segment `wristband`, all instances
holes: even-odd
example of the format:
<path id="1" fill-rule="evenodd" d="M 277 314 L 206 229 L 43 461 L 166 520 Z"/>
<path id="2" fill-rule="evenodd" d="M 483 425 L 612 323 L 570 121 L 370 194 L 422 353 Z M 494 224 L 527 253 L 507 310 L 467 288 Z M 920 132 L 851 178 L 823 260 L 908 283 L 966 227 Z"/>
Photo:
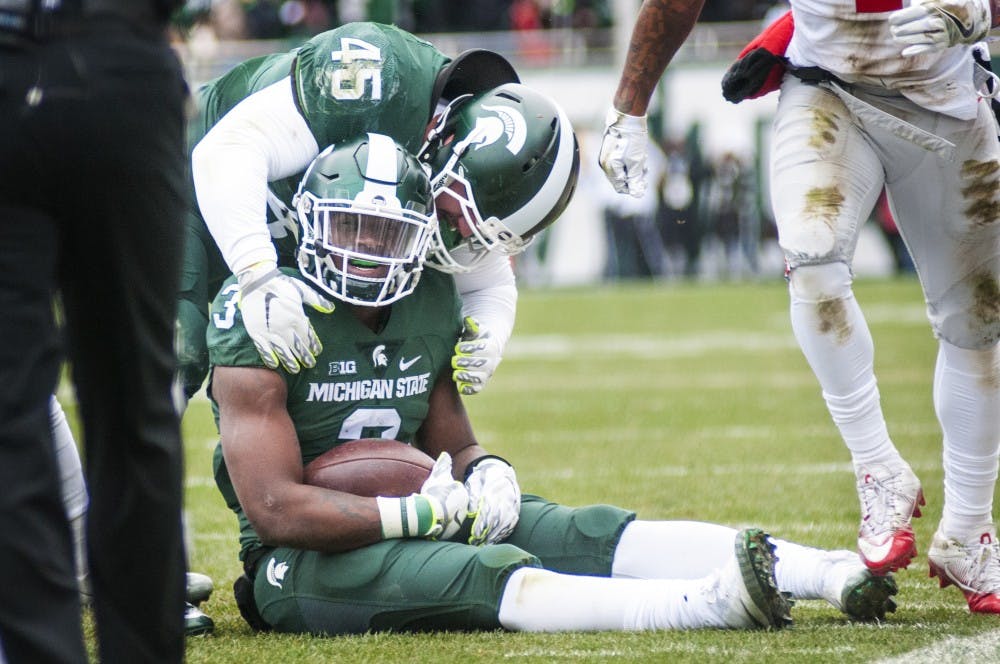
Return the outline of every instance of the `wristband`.
<path id="1" fill-rule="evenodd" d="M 382 534 L 383 539 L 421 537 L 425 536 L 435 526 L 434 510 L 427 498 L 418 494 L 413 494 L 404 498 L 376 497 L 380 515 Z"/>
<path id="2" fill-rule="evenodd" d="M 474 471 L 476 466 L 481 462 L 486 460 L 493 459 L 498 460 L 513 468 L 512 464 L 502 457 L 498 456 L 499 455 L 486 454 L 475 459 L 467 465 L 464 473 L 463 482 L 467 482 L 469 478 Z"/>

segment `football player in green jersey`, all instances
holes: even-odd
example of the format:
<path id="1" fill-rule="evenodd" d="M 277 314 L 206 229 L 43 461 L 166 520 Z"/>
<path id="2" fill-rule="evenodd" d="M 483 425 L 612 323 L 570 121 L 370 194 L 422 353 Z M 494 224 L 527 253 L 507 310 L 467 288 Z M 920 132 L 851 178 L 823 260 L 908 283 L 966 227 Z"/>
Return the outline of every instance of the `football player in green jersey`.
<path id="1" fill-rule="evenodd" d="M 516 192 L 512 199 L 538 218 L 529 225 L 519 220 L 523 243 L 562 213 L 577 178 L 578 158 L 573 131 L 565 114 L 549 99 L 521 85 L 487 99 L 483 93 L 519 79 L 507 61 L 490 51 L 472 50 L 450 60 L 430 44 L 394 27 L 371 23 L 351 23 L 316 36 L 294 51 L 250 60 L 199 90 L 200 118 L 192 125 L 192 166 L 198 206 L 192 211 L 180 309 L 180 354 L 183 386 L 189 396 L 200 388 L 207 368 L 204 340 L 206 306 L 224 278 L 233 272 L 252 293 L 239 303 L 248 328 L 268 366 L 283 365 L 292 371 L 311 366 L 322 348 L 302 309 L 304 304 L 321 309 L 332 306 L 324 297 L 297 287 L 274 270 L 275 266 L 292 264 L 296 242 L 286 209 L 303 171 L 323 146 L 336 144 L 370 130 L 390 135 L 414 153 L 421 145 L 434 116 L 460 98 L 465 110 L 452 116 L 474 120 L 428 142 L 427 150 L 445 156 L 441 142 L 461 143 L 464 133 L 477 134 L 475 156 L 453 165 L 454 169 L 502 171 L 531 165 L 530 173 L 518 183 L 496 177 L 491 183 L 494 191 Z M 455 352 L 455 378 L 464 394 L 476 394 L 490 378 L 513 327 L 517 290 L 507 251 L 493 251 L 456 277 L 466 319 L 466 334 Z M 490 210 L 490 195 L 483 183 L 483 218 L 508 219 L 514 211 L 509 204 Z M 489 121 L 487 134 L 477 127 L 473 110 Z M 264 317 L 264 300 L 279 302 Z M 439 189 L 448 189 L 451 180 L 437 179 Z M 477 187 L 489 177 L 478 172 Z"/>
<path id="2" fill-rule="evenodd" d="M 778 587 L 804 598 L 824 598 L 856 618 L 881 618 L 893 608 L 894 580 L 872 575 L 851 552 L 826 552 L 786 542 L 773 542 L 759 529 L 736 530 L 708 523 L 638 521 L 632 512 L 605 504 L 571 509 L 521 492 L 512 466 L 478 444 L 450 371 L 452 347 L 461 330 L 461 305 L 451 276 L 423 265 L 435 231 L 430 186 L 417 161 L 388 137 L 372 134 L 322 152 L 305 175 L 295 203 L 301 227 L 297 271 L 285 268 L 282 275 L 339 302 L 334 312 L 306 312 L 325 347 L 324 363 L 294 371 L 266 367 L 244 324 L 236 277 L 229 280 L 213 304 L 209 341 L 212 367 L 209 395 L 216 410 L 221 440 L 215 452 L 215 482 L 238 518 L 244 574 L 234 587 L 242 615 L 257 629 L 334 635 L 387 630 L 498 629 L 542 631 L 719 628 L 781 628 L 790 622 L 788 600 Z M 419 447 L 438 460 L 420 491 L 406 497 L 364 497 L 302 483 L 304 464 L 340 443 L 364 437 L 393 438 Z M 774 546 L 781 561 L 775 578 Z"/>

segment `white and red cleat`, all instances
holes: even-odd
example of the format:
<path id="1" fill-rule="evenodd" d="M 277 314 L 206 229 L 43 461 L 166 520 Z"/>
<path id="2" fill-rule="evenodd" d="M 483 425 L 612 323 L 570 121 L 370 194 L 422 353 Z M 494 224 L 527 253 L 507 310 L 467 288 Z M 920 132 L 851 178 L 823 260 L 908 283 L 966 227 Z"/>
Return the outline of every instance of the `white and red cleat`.
<path id="1" fill-rule="evenodd" d="M 907 567 L 917 553 L 914 532 L 910 522 L 912 518 L 921 516 L 920 508 L 925 502 L 920 482 L 907 464 L 894 468 L 879 464 L 860 467 L 857 472 L 857 486 L 862 516 L 858 536 L 858 551 L 863 562 L 874 574 L 885 574 Z"/>
<path id="2" fill-rule="evenodd" d="M 976 539 L 966 543 L 944 537 L 938 531 L 934 536 L 928 554 L 930 577 L 939 577 L 940 588 L 956 585 L 964 593 L 970 612 L 1000 614 L 1000 546 L 994 532 L 984 532 Z"/>

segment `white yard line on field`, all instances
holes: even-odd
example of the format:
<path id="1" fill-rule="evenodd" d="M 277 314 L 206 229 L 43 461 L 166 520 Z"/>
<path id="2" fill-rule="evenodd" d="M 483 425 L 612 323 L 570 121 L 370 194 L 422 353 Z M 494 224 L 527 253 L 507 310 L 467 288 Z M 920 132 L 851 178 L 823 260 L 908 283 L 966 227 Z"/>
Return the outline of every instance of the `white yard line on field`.
<path id="1" fill-rule="evenodd" d="M 796 347 L 794 338 L 791 333 L 731 332 L 703 332 L 695 335 L 612 334 L 604 335 L 513 335 L 504 353 L 506 359 L 551 358 L 575 356 L 661 358 L 666 357 L 686 357 L 723 350 L 737 350 L 756 351 L 792 349 Z"/>
<path id="2" fill-rule="evenodd" d="M 997 655 L 1000 650 L 1000 630 L 992 631 L 965 637 L 949 637 L 928 646 L 911 651 L 895 657 L 879 660 L 875 664 L 939 664 L 943 662 L 983 662 L 996 661 Z"/>

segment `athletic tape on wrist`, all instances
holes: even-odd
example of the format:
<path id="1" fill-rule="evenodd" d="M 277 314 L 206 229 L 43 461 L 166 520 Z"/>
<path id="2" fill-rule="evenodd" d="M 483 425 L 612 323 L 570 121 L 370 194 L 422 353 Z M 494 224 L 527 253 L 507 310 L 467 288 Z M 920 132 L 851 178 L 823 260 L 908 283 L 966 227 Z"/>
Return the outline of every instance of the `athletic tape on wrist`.
<path id="1" fill-rule="evenodd" d="M 434 518 L 433 509 L 426 498 L 417 494 L 402 498 L 376 497 L 380 515 L 383 539 L 398 538 L 421 537 L 427 534 L 434 525 Z"/>

